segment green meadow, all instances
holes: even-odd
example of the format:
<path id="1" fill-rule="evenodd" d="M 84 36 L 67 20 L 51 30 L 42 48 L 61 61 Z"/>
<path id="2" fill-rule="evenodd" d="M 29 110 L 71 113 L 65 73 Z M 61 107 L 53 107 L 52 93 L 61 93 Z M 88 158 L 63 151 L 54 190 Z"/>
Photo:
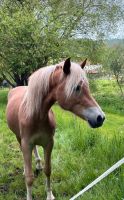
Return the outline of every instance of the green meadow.
<path id="1" fill-rule="evenodd" d="M 106 114 L 106 119 L 104 125 L 98 129 L 91 129 L 87 123 L 70 113 L 61 109 L 58 105 L 53 106 L 53 110 L 55 114 L 57 125 L 55 137 L 55 143 L 52 155 L 52 184 L 53 192 L 57 200 L 69 200 L 74 195 L 85 187 L 124 156 L 124 99 L 119 95 L 119 91 L 114 81 L 102 80 L 97 80 L 91 83 L 91 89 L 92 93 Z M 0 91 L 0 200 L 26 200 L 26 191 L 23 173 L 23 159 L 18 144 L 14 135 L 8 128 L 6 123 L 5 112 L 8 90 L 4 89 Z M 81 197 L 78 199 L 85 200 L 124 200 L 124 165 L 120 167 L 99 183 L 87 192 Z M 34 180 L 33 193 L 34 200 L 46 200 L 45 183 L 45 176 L 42 171 L 39 176 Z M 41 157 L 43 157 L 43 152 L 41 147 L 39 147 Z M 33 161 L 33 166 L 35 171 L 35 166 Z"/>

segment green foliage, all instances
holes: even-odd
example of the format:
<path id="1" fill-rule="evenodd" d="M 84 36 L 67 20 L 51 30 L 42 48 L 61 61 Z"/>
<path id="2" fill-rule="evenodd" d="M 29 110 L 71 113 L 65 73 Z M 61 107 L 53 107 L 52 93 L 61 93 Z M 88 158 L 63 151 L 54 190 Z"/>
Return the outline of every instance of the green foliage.
<path id="1" fill-rule="evenodd" d="M 119 46 L 109 49 L 108 56 L 108 57 L 107 61 L 110 68 L 110 70 L 112 70 L 115 76 L 118 75 L 120 75 L 122 71 L 124 68 L 124 55 L 123 51 L 124 51 L 123 47 L 120 47 Z"/>
<path id="2" fill-rule="evenodd" d="M 101 49 L 100 42 L 93 42 L 89 40 L 84 41 L 83 44 L 80 40 L 76 43 L 72 42 L 80 35 L 83 37 L 90 35 L 94 32 L 104 32 L 104 26 L 106 26 L 106 31 L 110 23 L 113 24 L 123 15 L 121 11 L 122 9 L 118 1 L 114 1 L 102 2 L 98 0 L 75 1 L 68 0 L 66 1 L 59 1 L 53 0 L 45 1 L 35 0 L 31 1 L 27 0 L 3 0 L 0 4 L 0 72 L 2 77 L 7 80 L 12 86 L 17 85 L 22 85 L 27 84 L 27 80 L 29 76 L 33 71 L 50 63 L 54 63 L 68 56 L 74 58 L 78 60 L 81 56 L 90 58 L 94 63 L 101 61 Z"/>
<path id="3" fill-rule="evenodd" d="M 52 16 L 52 13 L 49 13 L 47 18 L 47 8 L 43 7 L 38 3 L 32 10 L 33 2 L 31 5 L 26 2 L 23 6 L 19 3 L 11 2 L 9 7 L 4 3 L 0 8 L 0 52 L 1 60 L 0 67 L 2 74 L 8 75 L 6 76 L 10 78 L 17 83 L 17 80 L 20 79 L 20 84 L 23 84 L 23 80 L 27 80 L 27 78 L 30 74 L 30 73 L 38 68 L 43 66 L 47 64 L 48 60 L 52 59 L 58 59 L 59 45 L 59 39 L 58 41 L 59 32 L 57 31 L 60 27 L 60 24 L 56 23 L 56 25 L 52 24 L 55 19 L 55 16 Z"/>
<path id="4" fill-rule="evenodd" d="M 106 45 L 104 41 L 102 40 L 95 41 L 90 39 L 78 39 L 72 40 L 72 39 L 68 41 L 68 42 L 71 47 L 71 48 L 70 52 L 73 58 L 80 61 L 83 58 L 81 57 L 85 58 L 89 58 L 87 59 L 93 64 L 97 64 L 102 62 L 104 54 L 105 48 L 106 50 Z"/>
<path id="5" fill-rule="evenodd" d="M 116 46 L 112 48 L 108 48 L 106 52 L 107 52 L 106 59 L 105 57 L 104 64 L 106 67 L 114 76 L 118 86 L 119 86 L 120 91 L 123 97 L 124 97 L 123 87 L 124 83 L 124 52 L 123 54 L 124 50 L 124 47 L 119 45 L 120 46 Z"/>

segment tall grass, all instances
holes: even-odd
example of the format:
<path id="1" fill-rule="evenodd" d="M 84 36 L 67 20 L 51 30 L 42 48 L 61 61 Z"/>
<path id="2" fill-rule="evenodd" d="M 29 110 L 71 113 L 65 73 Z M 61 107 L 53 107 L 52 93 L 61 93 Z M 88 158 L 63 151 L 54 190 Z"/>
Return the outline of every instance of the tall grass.
<path id="1" fill-rule="evenodd" d="M 116 80 L 100 80 L 96 79 L 98 80 L 92 80 L 91 83 L 91 90 L 93 94 L 99 103 L 104 109 L 104 110 L 108 112 L 118 114 L 116 113 L 124 115 L 124 99 L 121 95 L 121 94 L 115 81 Z"/>
<path id="2" fill-rule="evenodd" d="M 55 143 L 52 156 L 52 178 L 53 192 L 57 200 L 69 200 L 69 198 L 78 192 L 100 175 L 112 165 L 124 156 L 124 129 L 123 102 L 120 97 L 116 93 L 116 88 L 107 81 L 99 81 L 95 91 L 92 89 L 94 95 L 98 100 L 106 113 L 106 120 L 104 126 L 98 129 L 92 129 L 82 120 L 72 114 L 61 109 L 56 104 L 53 108 L 56 117 L 57 127 L 55 137 Z M 25 200 L 26 194 L 24 179 L 22 175 L 23 171 L 23 159 L 16 140 L 14 134 L 11 133 L 6 124 L 5 111 L 7 91 L 0 91 L 0 200 L 6 199 L 7 200 Z M 124 166 L 122 166 L 95 186 L 79 199 L 86 200 L 120 200 L 124 199 Z M 35 179 L 33 190 L 33 195 L 35 200 L 43 200 L 46 198 L 45 187 L 45 176 L 42 172 L 37 179 Z M 42 148 L 39 148 L 41 156 L 43 158 Z"/>

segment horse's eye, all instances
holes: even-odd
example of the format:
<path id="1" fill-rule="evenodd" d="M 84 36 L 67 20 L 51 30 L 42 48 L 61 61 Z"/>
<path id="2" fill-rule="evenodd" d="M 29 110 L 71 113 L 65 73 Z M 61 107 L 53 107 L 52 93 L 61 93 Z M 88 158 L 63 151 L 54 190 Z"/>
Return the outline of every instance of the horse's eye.
<path id="1" fill-rule="evenodd" d="M 81 86 L 79 85 L 77 85 L 76 90 L 75 88 L 76 92 L 79 92 L 81 90 Z"/>

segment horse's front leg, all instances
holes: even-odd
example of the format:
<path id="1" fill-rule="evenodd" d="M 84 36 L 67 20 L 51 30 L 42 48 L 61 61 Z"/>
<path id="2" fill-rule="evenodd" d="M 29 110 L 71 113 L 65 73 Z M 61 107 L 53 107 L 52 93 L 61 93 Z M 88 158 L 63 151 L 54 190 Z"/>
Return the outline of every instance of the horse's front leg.
<path id="1" fill-rule="evenodd" d="M 33 172 L 32 169 L 32 149 L 29 144 L 28 141 L 26 141 L 23 139 L 21 143 L 21 148 L 23 153 L 24 161 L 24 163 L 25 177 L 27 192 L 27 200 L 32 200 L 32 186 L 34 178 Z"/>
<path id="2" fill-rule="evenodd" d="M 53 146 L 53 140 L 46 146 L 48 147 L 44 148 L 44 156 L 45 162 L 44 171 L 46 175 L 47 179 L 46 180 L 47 194 L 47 200 L 54 200 L 55 198 L 53 195 L 51 187 L 51 183 L 50 179 L 51 173 L 51 154 Z"/>

